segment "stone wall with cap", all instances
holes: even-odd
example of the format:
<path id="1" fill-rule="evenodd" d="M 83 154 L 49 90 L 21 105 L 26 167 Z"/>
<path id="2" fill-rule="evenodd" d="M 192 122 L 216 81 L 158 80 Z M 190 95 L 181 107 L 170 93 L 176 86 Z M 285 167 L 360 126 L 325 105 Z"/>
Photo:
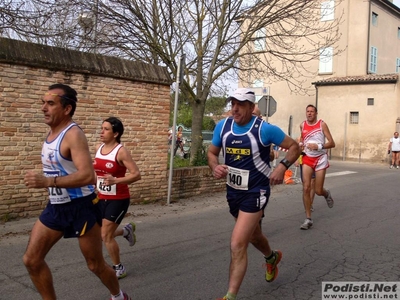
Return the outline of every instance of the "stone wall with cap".
<path id="1" fill-rule="evenodd" d="M 51 84 L 58 83 L 68 84 L 78 91 L 78 101 L 74 119 L 85 132 L 93 155 L 98 142 L 102 120 L 112 116 L 120 118 L 124 124 L 125 131 L 122 137 L 122 143 L 131 153 L 141 172 L 142 179 L 131 185 L 131 203 L 166 201 L 168 190 L 168 145 L 167 138 L 170 109 L 170 87 L 172 80 L 164 67 L 99 55 L 0 38 L 0 181 L 0 220 L 34 216 L 39 214 L 47 202 L 47 191 L 43 189 L 27 189 L 22 180 L 27 169 L 41 172 L 41 148 L 49 127 L 45 125 L 41 108 L 41 98 Z M 190 169 L 174 170 L 172 190 L 172 200 L 208 192 L 222 191 L 224 187 L 221 181 L 214 181 L 207 167 Z"/>

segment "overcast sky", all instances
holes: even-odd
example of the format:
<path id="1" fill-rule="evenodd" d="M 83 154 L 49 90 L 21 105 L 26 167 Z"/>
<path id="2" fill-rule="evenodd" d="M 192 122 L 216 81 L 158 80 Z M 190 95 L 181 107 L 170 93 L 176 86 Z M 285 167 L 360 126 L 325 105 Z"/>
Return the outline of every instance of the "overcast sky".
<path id="1" fill-rule="evenodd" d="M 399 7 L 400 7 L 400 0 L 394 0 L 393 3 Z"/>

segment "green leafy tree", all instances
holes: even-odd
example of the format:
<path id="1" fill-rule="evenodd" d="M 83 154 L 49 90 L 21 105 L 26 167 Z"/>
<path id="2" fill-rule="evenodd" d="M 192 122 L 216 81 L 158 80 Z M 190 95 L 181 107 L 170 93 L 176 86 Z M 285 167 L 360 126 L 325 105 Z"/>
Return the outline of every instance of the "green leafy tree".
<path id="1" fill-rule="evenodd" d="M 216 125 L 214 120 L 210 117 L 208 116 L 204 116 L 203 121 L 203 130 L 207 130 L 212 131 L 214 130 L 215 126 Z"/>
<path id="2" fill-rule="evenodd" d="M 205 113 L 208 114 L 218 115 L 222 115 L 226 109 L 226 97 L 211 97 L 207 100 L 205 108 Z"/>
<path id="3" fill-rule="evenodd" d="M 206 114 L 203 118 L 202 130 L 213 130 L 215 126 L 215 121 L 211 117 L 206 115 L 220 115 L 223 114 L 226 108 L 226 97 L 213 97 L 208 99 L 206 103 L 206 107 L 205 112 Z M 177 120 L 177 124 L 183 124 L 185 127 L 190 128 L 192 127 L 192 109 L 180 94 L 178 98 Z M 172 126 L 173 122 L 174 104 L 174 94 L 171 95 L 170 116 L 169 126 Z"/>

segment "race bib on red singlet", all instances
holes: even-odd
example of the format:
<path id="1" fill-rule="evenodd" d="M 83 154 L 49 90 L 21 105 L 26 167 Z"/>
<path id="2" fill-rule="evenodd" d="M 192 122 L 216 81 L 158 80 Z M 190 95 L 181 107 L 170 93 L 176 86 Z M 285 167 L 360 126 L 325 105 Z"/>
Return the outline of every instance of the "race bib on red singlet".
<path id="1" fill-rule="evenodd" d="M 104 182 L 104 178 L 100 177 L 98 177 L 97 180 L 97 188 L 100 193 L 104 195 L 116 195 L 116 184 L 110 185 L 105 185 Z"/>

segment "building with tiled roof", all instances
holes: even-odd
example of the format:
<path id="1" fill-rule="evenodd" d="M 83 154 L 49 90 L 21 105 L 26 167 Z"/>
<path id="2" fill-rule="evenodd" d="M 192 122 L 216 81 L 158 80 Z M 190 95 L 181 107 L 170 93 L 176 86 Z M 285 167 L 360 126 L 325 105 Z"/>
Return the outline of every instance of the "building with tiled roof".
<path id="1" fill-rule="evenodd" d="M 338 18 L 342 18 L 338 30 L 341 36 L 337 44 L 320 49 L 321 57 L 308 63 L 306 67 L 316 75 L 305 79 L 304 87 L 311 87 L 314 92 L 310 95 L 299 95 L 291 92 L 285 81 L 269 83 L 268 78 L 252 78 L 254 82 L 265 82 L 264 86 L 269 88 L 269 92 L 277 102 L 277 112 L 267 120 L 277 125 L 289 133 L 292 137 L 297 138 L 300 134 L 299 125 L 305 118 L 305 108 L 309 103 L 318 106 L 318 116 L 326 122 L 337 145 L 329 151 L 332 158 L 347 160 L 379 162 L 388 161 L 387 150 L 389 140 L 395 131 L 400 131 L 400 86 L 398 78 L 400 69 L 400 9 L 389 0 L 346 0 L 342 1 L 324 0 L 321 4 L 321 22 L 332 22 Z M 335 49 L 341 49 L 337 55 Z M 239 87 L 246 84 L 239 82 Z M 326 14 L 322 15 L 323 10 Z"/>

